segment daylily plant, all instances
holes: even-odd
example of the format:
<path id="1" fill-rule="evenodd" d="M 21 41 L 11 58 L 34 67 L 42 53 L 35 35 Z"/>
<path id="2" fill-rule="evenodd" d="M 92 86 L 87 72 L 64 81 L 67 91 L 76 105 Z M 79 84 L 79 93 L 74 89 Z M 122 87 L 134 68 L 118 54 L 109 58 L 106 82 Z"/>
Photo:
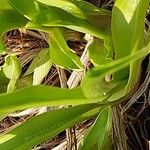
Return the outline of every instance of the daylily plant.
<path id="1" fill-rule="evenodd" d="M 42 50 L 39 54 L 39 59 L 34 59 L 38 65 L 33 65 L 33 63 L 29 66 L 30 70 L 27 71 L 26 75 L 33 73 L 34 78 L 40 73 L 39 68 L 46 67 L 45 72 L 41 75 L 44 76 L 54 63 L 62 68 L 80 71 L 84 69 L 79 57 L 69 48 L 66 41 L 65 30 L 70 29 L 84 33 L 89 34 L 93 36 L 93 40 L 88 47 L 88 54 L 90 59 L 94 66 L 92 69 L 87 72 L 79 87 L 71 89 L 63 89 L 50 86 L 28 86 L 20 89 L 17 85 L 21 78 L 21 66 L 19 61 L 15 55 L 8 55 L 5 59 L 5 63 L 0 69 L 0 117 L 3 118 L 8 114 L 15 111 L 33 107 L 67 105 L 73 105 L 73 107 L 55 110 L 43 114 L 32 118 L 7 133 L 0 135 L 0 150 L 8 149 L 23 150 L 29 149 L 53 137 L 62 131 L 84 120 L 97 116 L 95 121 L 88 131 L 78 149 L 85 150 L 95 149 L 104 150 L 110 141 L 109 134 L 111 130 L 112 118 L 112 107 L 130 98 L 136 90 L 139 84 L 139 80 L 141 75 L 141 65 L 142 61 L 150 52 L 150 44 L 149 37 L 144 35 L 144 21 L 150 0 L 116 0 L 112 12 L 101 9 L 83 0 L 22 0 L 0 0 L 0 50 L 2 54 L 5 53 L 5 49 L 2 38 L 3 34 L 8 31 L 13 29 L 22 28 L 44 31 L 49 33 L 49 48 Z M 109 82 L 105 80 L 106 75 L 113 76 Z M 40 83 L 42 78 L 38 78 L 36 82 Z"/>

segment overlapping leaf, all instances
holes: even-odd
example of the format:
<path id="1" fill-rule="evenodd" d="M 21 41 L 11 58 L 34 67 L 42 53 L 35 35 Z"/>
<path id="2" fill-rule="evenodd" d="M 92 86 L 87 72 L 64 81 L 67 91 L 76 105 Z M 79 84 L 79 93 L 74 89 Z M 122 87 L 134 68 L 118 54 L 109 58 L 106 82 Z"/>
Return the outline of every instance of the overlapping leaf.
<path id="1" fill-rule="evenodd" d="M 26 76 L 32 73 L 33 73 L 34 70 L 38 67 L 44 64 L 49 61 L 50 61 L 49 49 L 48 51 L 48 49 L 45 49 L 41 50 L 38 54 L 32 61 L 29 67 L 25 73 L 24 76 Z"/>
<path id="2" fill-rule="evenodd" d="M 109 107 L 105 107 L 107 108 L 102 109 L 100 112 L 93 125 L 90 127 L 85 136 L 82 144 L 81 144 L 79 149 L 82 150 L 89 150 L 93 149 L 98 150 L 104 150 L 104 148 L 108 143 L 107 144 L 108 137 L 110 133 L 109 133 L 111 129 L 112 123 L 112 115 L 111 108 Z"/>
<path id="3" fill-rule="evenodd" d="M 111 80 L 113 81 L 108 82 L 104 79 L 106 75 L 110 75 L 115 72 L 128 66 L 130 63 L 142 58 L 148 54 L 150 53 L 150 42 L 147 46 L 141 49 L 132 55 L 127 56 L 117 60 L 113 61 L 112 62 L 99 67 L 95 68 L 89 72 L 87 74 L 84 79 L 82 83 L 82 88 L 84 92 L 85 95 L 90 98 L 95 96 L 95 97 L 99 98 L 100 102 L 104 96 L 108 98 L 110 95 L 115 94 L 113 95 L 118 94 L 118 98 L 119 100 L 120 96 L 126 96 L 124 95 L 129 93 L 126 93 L 126 88 L 124 92 L 122 92 L 122 89 L 124 89 L 127 83 L 126 80 L 123 80 L 118 82 Z M 114 91 L 117 91 L 117 89 L 121 90 L 121 95 Z M 117 98 L 117 95 L 114 97 Z M 108 99 L 112 100 L 111 98 Z"/>
<path id="4" fill-rule="evenodd" d="M 7 94 L 1 94 L 0 96 L 0 100 L 3 102 L 0 102 L 0 114 L 4 113 L 5 112 L 9 112 L 7 113 L 14 111 L 27 108 L 40 106 L 51 105 L 57 106 L 58 105 L 75 105 L 91 103 L 96 103 L 97 101 L 97 99 L 87 99 L 84 95 L 81 89 L 82 88 L 77 88 L 69 90 L 67 89 L 62 89 L 54 87 L 48 86 L 32 86 L 34 87 L 29 87 L 18 90 L 15 91 L 15 92 Z"/>
<path id="5" fill-rule="evenodd" d="M 59 133 L 67 128 L 72 126 L 75 124 L 92 117 L 98 113 L 99 111 L 98 105 L 94 104 L 89 104 L 91 105 L 82 105 L 70 108 L 62 109 L 53 111 L 34 117 L 20 126 L 4 135 L 0 135 L 0 149 L 11 150 L 9 149 L 21 150 L 25 150 L 30 149 L 38 144 L 43 142 L 53 137 Z"/>
<path id="6" fill-rule="evenodd" d="M 85 1 L 81 0 L 58 0 L 54 2 L 53 0 L 37 0 L 37 1 L 49 6 L 52 6 L 57 7 L 64 10 L 65 11 L 71 14 L 72 14 L 78 18 L 84 19 L 95 25 L 100 26 L 107 27 L 105 26 L 110 26 L 111 17 L 111 13 L 109 11 L 100 9 L 93 5 Z"/>
<path id="7" fill-rule="evenodd" d="M 115 51 L 115 57 L 116 59 L 121 58 L 128 55 L 132 55 L 133 53 L 141 48 L 142 48 L 144 39 L 144 20 L 147 9 L 150 1 L 148 0 L 142 1 L 144 0 L 136 0 L 132 1 L 130 0 L 124 1 L 120 0 L 116 0 L 112 13 L 112 30 L 113 40 Z M 122 79 L 127 78 L 129 75 L 129 81 L 127 87 L 129 91 L 135 84 L 136 84 L 140 74 L 140 70 L 141 60 L 138 61 L 130 64 L 130 70 L 129 67 L 117 73 L 115 78 Z"/>
<path id="8" fill-rule="evenodd" d="M 53 62 L 59 66 L 67 69 L 79 69 L 79 67 L 71 60 L 73 59 L 71 59 L 65 54 L 64 54 L 58 45 L 56 41 L 52 38 L 51 37 L 50 44 L 51 42 L 49 52 L 50 52 L 50 56 Z"/>
<path id="9" fill-rule="evenodd" d="M 48 61 L 42 65 L 38 67 L 34 70 L 33 79 L 33 85 L 37 85 L 41 84 L 41 83 L 46 75 L 47 75 L 52 66 L 52 62 L 50 60 Z"/>
<path id="10" fill-rule="evenodd" d="M 15 55 L 9 55 L 11 56 L 7 56 L 5 59 L 5 64 L 3 66 L 3 70 L 7 78 L 11 80 L 10 81 L 7 88 L 7 92 L 11 92 L 15 90 L 16 86 L 16 83 L 18 79 L 21 74 L 21 66 L 19 61 Z"/>
<path id="11" fill-rule="evenodd" d="M 110 50 L 111 54 L 109 54 L 108 50 L 105 48 L 103 42 L 98 39 L 93 39 L 93 43 L 91 45 L 90 44 L 88 48 L 89 56 L 90 59 L 94 65 L 96 67 L 104 65 L 112 60 L 113 56 L 112 50 L 111 52 Z"/>

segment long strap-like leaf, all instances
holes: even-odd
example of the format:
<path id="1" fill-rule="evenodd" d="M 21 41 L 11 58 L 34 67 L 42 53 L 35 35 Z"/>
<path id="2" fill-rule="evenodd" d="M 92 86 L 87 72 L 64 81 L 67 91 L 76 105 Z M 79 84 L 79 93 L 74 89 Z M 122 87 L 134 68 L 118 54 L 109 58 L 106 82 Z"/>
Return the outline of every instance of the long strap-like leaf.
<path id="1" fill-rule="evenodd" d="M 70 108 L 56 110 L 34 117 L 20 126 L 13 130 L 5 134 L 0 136 L 0 149 L 3 150 L 25 150 L 30 149 L 38 144 L 50 139 L 67 128 L 72 126 L 75 124 L 92 117 L 98 113 L 99 111 L 98 105 L 91 104 L 89 105 L 82 105 Z"/>

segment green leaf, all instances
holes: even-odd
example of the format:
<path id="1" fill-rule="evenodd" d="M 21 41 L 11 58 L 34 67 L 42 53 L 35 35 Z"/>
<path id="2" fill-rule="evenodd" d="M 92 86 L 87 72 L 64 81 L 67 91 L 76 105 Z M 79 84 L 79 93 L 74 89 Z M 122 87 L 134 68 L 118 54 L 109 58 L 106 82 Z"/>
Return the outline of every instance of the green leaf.
<path id="1" fill-rule="evenodd" d="M 3 39 L 0 35 L 0 53 L 1 55 L 6 54 L 5 47 L 4 42 L 3 44 Z"/>
<path id="2" fill-rule="evenodd" d="M 51 59 L 53 62 L 54 63 L 63 68 L 70 69 L 79 69 L 79 67 L 73 62 L 71 58 L 70 58 L 65 54 L 62 52 L 61 48 L 60 48 L 55 40 L 51 38 L 50 41 L 50 48 L 49 50 Z"/>
<path id="3" fill-rule="evenodd" d="M 62 27 L 66 27 L 75 30 L 93 35 L 99 38 L 104 39 L 104 45 L 109 49 L 111 48 L 112 44 L 111 38 L 108 33 L 108 30 L 110 30 L 110 23 L 111 17 L 109 12 L 102 10 L 100 10 L 94 6 L 86 2 L 81 1 L 75 2 L 77 1 L 68 1 L 62 4 L 67 7 L 62 9 L 55 7 L 56 5 L 56 1 L 54 5 L 54 6 L 50 6 L 49 4 L 47 5 L 42 4 L 38 2 L 38 3 L 33 0 L 30 1 L 30 4 L 28 1 L 24 0 L 23 1 L 17 0 L 9 0 L 11 6 L 18 10 L 20 12 L 27 18 L 33 21 L 31 22 L 37 24 L 40 26 L 48 26 L 55 27 L 57 26 Z M 81 13 L 80 13 L 79 17 L 74 16 L 74 11 L 77 15 L 79 12 L 75 11 L 77 7 L 84 10 L 84 14 L 86 17 L 86 19 L 79 18 L 81 17 Z M 73 12 L 68 10 L 70 8 L 69 6 L 65 4 L 68 3 L 76 7 L 73 11 Z M 31 28 L 31 24 L 27 24 L 29 25 L 27 27 Z M 87 9 L 85 11 L 85 4 Z M 96 22 L 93 24 L 94 20 Z M 96 23 L 98 20 L 98 24 Z M 23 3 L 24 5 L 21 4 Z"/>
<path id="4" fill-rule="evenodd" d="M 110 55 L 107 49 L 105 48 L 103 42 L 98 39 L 93 39 L 93 43 L 88 47 L 89 57 L 91 61 L 94 65 L 96 67 L 103 65 L 104 65 L 112 60 L 113 54 L 111 54 L 111 56 L 107 56 Z"/>
<path id="5" fill-rule="evenodd" d="M 3 66 L 3 70 L 7 78 L 11 80 L 10 81 L 7 88 L 7 92 L 13 92 L 11 91 L 15 90 L 16 86 L 16 83 L 18 79 L 21 74 L 21 67 L 20 63 L 18 59 L 15 55 L 9 55 L 7 56 L 6 56 L 4 65 Z"/>
<path id="6" fill-rule="evenodd" d="M 73 126 L 73 125 L 82 121 L 90 118 L 97 114 L 99 111 L 98 105 L 94 104 L 93 105 L 89 104 L 91 105 L 82 105 L 64 109 L 56 110 L 34 117 L 13 130 L 1 136 L 0 137 L 0 149 L 11 150 L 9 149 L 22 150 L 30 149 L 33 147 L 53 137 L 67 128 Z"/>
<path id="7" fill-rule="evenodd" d="M 74 1 L 66 0 L 59 0 L 55 1 L 51 0 L 37 0 L 37 1 L 47 5 L 57 7 L 66 11 L 69 13 L 73 14 L 75 16 L 80 18 L 85 19 L 85 17 L 81 9 L 77 6 L 76 5 Z"/>
<path id="8" fill-rule="evenodd" d="M 107 141 L 110 133 L 109 133 L 111 129 L 112 125 L 112 114 L 111 107 L 107 107 L 103 109 L 102 109 L 99 114 L 94 123 L 89 129 L 86 134 L 83 141 L 83 144 L 80 145 L 80 150 L 93 150 L 91 149 L 100 150 L 104 150 L 104 146 L 106 146 L 108 144 Z"/>
<path id="9" fill-rule="evenodd" d="M 35 16 L 38 11 L 37 12 L 38 8 L 37 10 L 37 4 L 36 6 L 35 0 L 30 0 L 30 2 L 26 0 L 7 0 L 9 3 L 14 9 L 18 11 L 28 19 L 31 20 L 31 18 Z"/>
<path id="10" fill-rule="evenodd" d="M 106 64 L 103 66 L 102 66 L 95 68 L 88 72 L 82 82 L 82 89 L 86 97 L 87 96 L 89 98 L 96 97 L 101 101 L 105 98 L 111 97 L 109 96 L 115 94 L 115 89 L 116 91 L 121 89 L 121 95 L 117 93 L 118 94 L 118 98 L 125 96 L 129 92 L 131 91 L 126 91 L 125 87 L 127 83 L 127 81 L 125 80 L 119 81 L 113 80 L 109 82 L 105 82 L 107 81 L 104 79 L 106 75 L 110 75 L 115 72 L 120 70 L 128 66 L 130 63 L 142 58 L 148 54 L 150 53 L 150 43 L 145 47 L 136 52 L 132 55 L 127 56 L 111 62 L 111 63 Z M 125 90 L 123 93 L 122 89 L 124 89 Z M 115 97 L 117 100 L 117 95 Z M 110 100 L 114 100 L 112 99 L 110 98 Z"/>
<path id="11" fill-rule="evenodd" d="M 55 1 L 51 0 L 37 0 L 37 1 L 49 6 L 52 6 L 57 7 L 64 10 L 65 11 L 75 16 L 76 17 L 87 20 L 91 23 L 94 24 L 101 26 L 101 25 L 110 26 L 111 16 L 109 11 L 104 10 L 100 9 L 93 5 L 88 2 L 81 0 L 59 0 Z"/>
<path id="12" fill-rule="evenodd" d="M 48 61 L 42 65 L 38 67 L 34 70 L 33 79 L 33 85 L 39 85 L 47 74 L 48 74 L 49 71 L 52 66 L 52 62 L 50 60 Z"/>
<path id="13" fill-rule="evenodd" d="M 80 58 L 74 53 L 76 52 L 72 52 L 74 51 L 70 49 L 67 44 L 63 35 L 63 31 L 62 33 L 61 29 L 57 28 L 54 28 L 49 31 L 52 31 L 51 37 L 56 41 L 61 51 L 65 54 L 71 59 L 72 59 L 72 60 L 79 68 L 83 68 L 82 64 L 81 63 Z"/>
<path id="14" fill-rule="evenodd" d="M 102 39 L 104 39 L 105 46 L 108 48 L 110 48 L 111 38 L 108 33 L 108 28 L 105 24 L 105 28 L 104 26 L 97 26 L 93 24 L 89 23 L 90 22 L 80 18 L 78 18 L 67 12 L 63 10 L 56 7 L 41 5 L 39 2 L 39 12 L 35 18 L 33 20 L 35 21 L 32 23 L 37 24 L 40 26 L 51 27 L 65 27 L 81 32 L 90 34 Z M 32 24 L 28 24 L 27 27 L 32 27 Z"/>
<path id="15" fill-rule="evenodd" d="M 0 7 L 0 23 L 1 21 L 0 30 L 0 34 L 4 33 L 5 31 L 10 30 L 16 28 L 22 27 L 26 25 L 27 21 L 27 19 L 26 19 L 16 11 L 8 7 L 7 9 L 1 9 Z M 0 4 L 1 5 L 3 5 L 1 1 Z"/>
<path id="16" fill-rule="evenodd" d="M 149 0 L 145 0 L 144 2 L 141 0 L 137 0 L 133 1 L 129 0 L 123 1 L 125 0 L 117 0 L 113 8 L 112 23 L 112 32 L 114 44 L 115 51 L 116 55 L 116 59 L 121 57 L 126 56 L 132 53 L 132 50 L 135 44 L 139 43 L 137 49 L 141 48 L 141 44 L 143 43 L 144 27 L 144 20 L 146 12 L 147 9 L 149 4 Z M 140 25 L 140 29 L 139 27 Z"/>
<path id="17" fill-rule="evenodd" d="M 51 105 L 57 106 L 60 105 L 77 105 L 91 103 L 96 103 L 97 101 L 97 99 L 87 99 L 84 95 L 81 89 L 82 88 L 68 89 L 61 89 L 56 87 L 46 86 L 35 86 L 31 87 L 27 87 L 19 90 L 17 90 L 11 93 L 6 94 L 2 94 L 0 95 L 0 99 L 4 101 L 1 103 L 0 104 L 0 114 L 5 113 L 3 112 L 9 113 L 13 111 L 34 107 L 37 107 Z"/>
<path id="18" fill-rule="evenodd" d="M 60 26 L 72 28 L 76 30 L 77 29 L 78 29 L 82 32 L 92 32 L 99 37 L 104 38 L 104 34 L 105 32 L 96 27 L 93 27 L 93 25 L 91 25 L 86 21 L 83 19 L 78 18 L 67 12 L 59 8 L 46 5 L 40 5 L 42 4 L 38 2 L 38 4 L 33 0 L 30 1 L 30 4 L 28 1 L 24 0 L 23 1 L 17 0 L 9 0 L 10 4 L 16 9 L 19 11 L 25 16 L 31 20 L 35 21 L 33 22 L 35 23 L 42 26 L 42 25 L 55 26 Z M 23 3 L 24 5 L 21 4 Z"/>
<path id="19" fill-rule="evenodd" d="M 116 0 L 115 4 L 113 8 L 112 17 L 112 32 L 113 40 L 115 51 L 115 58 L 117 59 L 121 58 L 125 56 L 131 55 L 136 51 L 142 48 L 144 39 L 144 21 L 147 9 L 149 5 L 150 0 L 144 0 L 146 1 L 140 0 L 133 0 L 135 1 L 129 0 Z M 136 84 L 140 74 L 140 70 L 141 60 L 140 60 L 136 62 L 135 62 L 128 67 L 128 68 L 122 70 L 116 74 L 116 78 L 121 79 L 123 79 L 129 76 L 129 80 L 128 85 L 129 89 Z"/>
<path id="20" fill-rule="evenodd" d="M 150 0 L 146 0 L 143 4 L 143 1 L 140 0 L 139 4 L 136 11 L 136 17 L 134 18 L 135 26 L 133 37 L 132 41 L 131 46 L 133 49 L 132 54 L 140 48 L 143 47 L 144 43 L 144 35 L 145 21 L 146 13 L 149 6 Z M 135 62 L 131 63 L 130 68 L 130 73 L 129 80 L 127 86 L 127 91 L 128 91 L 133 88 L 137 86 L 135 85 L 139 82 L 139 78 L 141 74 L 141 66 L 140 66 L 142 62 L 143 59 L 139 60 Z M 140 30 L 139 28 L 140 25 Z M 134 74 L 139 74 L 137 75 Z"/>
<path id="21" fill-rule="evenodd" d="M 33 73 L 34 70 L 38 67 L 44 64 L 50 60 L 49 49 L 44 49 L 42 50 L 38 53 L 38 54 L 33 60 L 29 67 L 25 73 L 24 76 L 26 76 L 32 73 Z"/>

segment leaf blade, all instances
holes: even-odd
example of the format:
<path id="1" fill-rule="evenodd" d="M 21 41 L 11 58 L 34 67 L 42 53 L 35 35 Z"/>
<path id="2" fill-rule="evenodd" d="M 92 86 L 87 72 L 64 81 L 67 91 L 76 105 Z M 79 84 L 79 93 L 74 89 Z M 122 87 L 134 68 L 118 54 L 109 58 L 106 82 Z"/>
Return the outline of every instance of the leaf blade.
<path id="1" fill-rule="evenodd" d="M 61 105 L 75 105 L 91 103 L 96 103 L 97 101 L 97 99 L 87 99 L 84 95 L 81 89 L 82 88 L 69 89 L 71 90 L 65 89 L 61 89 L 56 87 L 46 86 L 30 86 L 32 87 L 28 87 L 17 90 L 14 92 L 6 94 L 2 94 L 0 95 L 0 99 L 4 101 L 1 103 L 0 104 L 0 114 L 5 113 L 7 113 L 21 109 L 25 109 L 27 108 L 43 106 L 52 105 L 56 106 Z M 44 96 L 43 94 L 44 92 Z"/>
<path id="2" fill-rule="evenodd" d="M 107 143 L 106 142 L 108 138 L 110 130 L 111 130 L 112 118 L 112 116 L 111 107 L 107 107 L 103 109 L 102 109 L 99 114 L 93 125 L 90 127 L 84 138 L 83 143 L 84 144 L 80 145 L 80 150 L 89 150 L 94 149 L 103 150 L 104 146 L 106 146 Z"/>
<path id="3" fill-rule="evenodd" d="M 77 123 L 93 116 L 97 114 L 99 110 L 98 106 L 97 105 L 93 105 L 89 104 L 91 105 L 82 105 L 64 109 L 56 110 L 34 117 L 20 126 L 6 134 L 0 136 L 0 149 L 14 149 L 18 150 L 20 149 L 25 150 L 31 148 L 36 145 L 43 142 L 48 139 L 53 137 L 62 131 L 71 126 Z"/>

